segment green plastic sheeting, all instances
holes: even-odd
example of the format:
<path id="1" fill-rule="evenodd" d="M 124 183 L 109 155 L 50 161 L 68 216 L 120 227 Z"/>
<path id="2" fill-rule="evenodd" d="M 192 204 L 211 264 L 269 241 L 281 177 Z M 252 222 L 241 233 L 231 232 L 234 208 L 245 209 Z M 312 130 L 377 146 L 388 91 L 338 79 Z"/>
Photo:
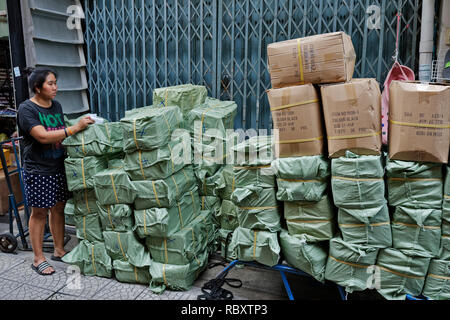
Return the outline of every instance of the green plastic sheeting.
<path id="1" fill-rule="evenodd" d="M 446 165 L 446 172 L 444 188 L 443 210 L 443 220 L 447 222 L 448 223 L 450 223 L 450 167 Z"/>
<path id="2" fill-rule="evenodd" d="M 274 155 L 274 136 L 259 136 L 254 136 L 230 148 L 234 154 L 234 163 L 238 166 L 260 166 L 271 165 Z"/>
<path id="3" fill-rule="evenodd" d="M 180 109 L 184 117 L 186 118 L 190 111 L 196 106 L 204 103 L 207 96 L 207 90 L 205 86 L 188 84 L 183 84 L 181 85 L 168 87 L 158 88 L 153 89 L 153 103 L 156 107 L 167 106 L 178 106 Z"/>
<path id="4" fill-rule="evenodd" d="M 71 198 L 66 201 L 66 202 L 64 210 L 65 222 L 66 226 L 67 225 L 75 226 L 75 219 L 74 221 L 75 209 L 74 200 L 75 199 Z"/>
<path id="5" fill-rule="evenodd" d="M 328 195 L 325 195 L 320 202 L 284 202 L 284 216 L 286 220 L 287 227 L 290 235 L 300 235 L 305 236 L 308 242 L 326 241 L 334 237 L 336 229 L 334 208 Z"/>
<path id="6" fill-rule="evenodd" d="M 188 164 L 184 160 L 182 153 L 183 151 L 179 147 L 183 142 L 171 141 L 166 146 L 150 151 L 144 151 L 140 150 L 126 154 L 124 159 L 125 169 L 133 181 L 144 180 L 154 180 L 165 179 L 179 171 Z"/>
<path id="7" fill-rule="evenodd" d="M 403 207 L 400 206 L 395 208 L 392 225 L 393 247 L 401 251 L 407 255 L 433 258 L 438 257 L 441 234 L 442 211 L 435 209 L 418 209 Z"/>
<path id="8" fill-rule="evenodd" d="M 201 211 L 202 210 L 208 210 L 212 211 L 213 219 L 217 219 L 218 216 L 220 211 L 222 202 L 220 198 L 219 197 L 209 196 L 200 196 Z"/>
<path id="9" fill-rule="evenodd" d="M 133 265 L 139 267 L 144 267 L 150 265 L 150 254 L 132 231 L 125 232 L 105 231 L 104 230 L 103 234 L 106 250 L 113 260 L 120 260 L 127 261 Z"/>
<path id="10" fill-rule="evenodd" d="M 431 260 L 422 294 L 425 296 L 434 300 L 450 300 L 450 260 Z"/>
<path id="11" fill-rule="evenodd" d="M 392 247 L 392 235 L 389 211 L 387 204 L 380 207 L 363 209 L 349 209 L 339 208 L 338 213 L 338 223 L 344 241 L 357 244 L 372 246 L 380 248 Z"/>
<path id="12" fill-rule="evenodd" d="M 153 261 L 167 264 L 182 265 L 188 264 L 199 257 L 199 255 L 205 251 L 208 241 L 207 237 L 208 233 L 206 222 L 199 217 L 194 220 L 182 229 L 171 236 L 162 238 L 158 237 L 146 237 L 146 246 L 150 251 Z"/>
<path id="13" fill-rule="evenodd" d="M 134 229 L 141 238 L 144 238 L 149 236 L 160 237 L 169 237 L 189 224 L 200 212 L 200 202 L 198 194 L 198 188 L 196 187 L 185 194 L 173 207 L 167 208 L 153 208 L 142 210 L 134 210 L 135 220 L 135 225 Z"/>
<path id="14" fill-rule="evenodd" d="M 94 124 L 89 126 L 85 129 L 65 139 L 62 144 L 66 148 L 68 156 L 72 158 L 80 158 L 90 156 L 99 156 L 114 155 L 123 151 L 123 134 L 121 126 L 119 122 L 105 122 L 101 124 Z"/>
<path id="15" fill-rule="evenodd" d="M 126 204 L 119 204 L 115 205 L 107 205 L 105 206 L 99 205 L 99 215 L 103 231 L 109 231 L 124 232 L 132 230 L 134 226 L 134 220 L 133 211 L 131 207 Z"/>
<path id="16" fill-rule="evenodd" d="M 443 180 L 442 165 L 435 163 L 413 162 L 394 160 L 388 160 L 386 167 L 387 178 L 388 200 L 390 206 L 409 206 L 415 208 L 428 208 L 441 209 L 443 197 Z"/>
<path id="17" fill-rule="evenodd" d="M 239 225 L 238 217 L 239 211 L 238 207 L 231 201 L 225 200 L 223 200 L 222 203 L 219 213 L 218 218 L 219 218 L 220 226 L 222 229 L 231 230 L 235 230 Z"/>
<path id="18" fill-rule="evenodd" d="M 238 227 L 233 233 L 232 239 L 229 248 L 231 254 L 230 258 L 245 261 L 254 261 L 271 267 L 277 264 L 280 258 L 280 247 L 278 241 L 278 236 L 276 232 L 273 233 L 265 231 L 254 230 Z"/>
<path id="19" fill-rule="evenodd" d="M 118 260 L 114 260 L 113 263 L 114 274 L 116 279 L 120 282 L 129 283 L 136 283 L 149 285 L 151 278 L 149 269 L 150 265 L 150 260 L 148 266 L 141 267 L 137 267 L 126 261 Z"/>
<path id="20" fill-rule="evenodd" d="M 422 292 L 422 291 L 430 262 L 430 258 L 419 257 L 415 256 L 407 256 L 400 251 L 392 248 L 388 248 L 380 250 L 376 266 L 378 267 L 380 280 L 379 287 L 377 290 L 383 297 L 389 300 L 405 300 L 407 294 L 414 296 L 419 296 Z"/>
<path id="21" fill-rule="evenodd" d="M 76 191 L 86 189 L 90 189 L 94 188 L 94 176 L 101 171 L 106 170 L 107 166 L 107 160 L 102 157 L 92 157 L 78 158 L 66 158 L 64 162 L 65 164 L 65 170 L 67 181 L 68 191 Z"/>
<path id="22" fill-rule="evenodd" d="M 162 293 L 167 289 L 178 291 L 186 291 L 192 288 L 194 282 L 202 271 L 207 267 L 208 255 L 206 251 L 197 259 L 194 259 L 191 263 L 184 265 L 179 265 L 165 264 L 153 261 L 150 266 L 151 281 L 149 287 L 152 292 L 158 294 Z"/>
<path id="23" fill-rule="evenodd" d="M 326 247 L 323 243 L 307 243 L 306 238 L 299 238 L 289 235 L 287 231 L 283 229 L 280 234 L 280 244 L 281 252 L 285 258 L 287 263 L 294 267 L 303 271 L 312 276 L 317 280 L 324 283 L 325 271 L 326 264 L 328 255 L 328 251 Z"/>
<path id="24" fill-rule="evenodd" d="M 325 274 L 325 279 L 332 281 L 341 286 L 344 287 L 347 292 L 351 293 L 354 291 L 363 291 L 376 285 L 371 279 L 375 279 L 374 274 L 374 266 L 376 262 L 378 253 L 380 249 L 373 247 L 347 243 L 340 238 L 334 238 L 330 240 L 329 255 L 327 262 Z"/>
<path id="25" fill-rule="evenodd" d="M 148 108 L 140 108 L 126 113 L 125 117 L 120 120 L 121 125 L 123 130 L 124 144 L 123 150 L 128 154 L 137 150 L 153 150 L 166 145 L 171 141 L 173 132 L 177 129 L 179 129 L 183 121 L 180 109 L 176 106 L 166 106 L 168 107 Z"/>
<path id="26" fill-rule="evenodd" d="M 225 165 L 222 170 L 218 182 L 217 181 L 216 191 L 220 198 L 224 199 L 225 200 L 231 200 L 231 196 L 235 188 L 236 188 L 235 183 L 234 172 L 233 165 Z"/>
<path id="27" fill-rule="evenodd" d="M 269 164 L 264 166 L 234 166 L 234 170 L 235 188 L 244 188 L 253 186 L 265 188 L 276 188 L 276 183 L 275 176 L 273 168 Z"/>
<path id="28" fill-rule="evenodd" d="M 381 207 L 387 202 L 385 198 L 385 193 L 384 170 L 381 156 L 359 156 L 347 151 L 346 156 L 332 160 L 332 178 L 331 182 L 334 202 L 337 207 L 341 207 L 349 209 L 360 209 Z"/>
<path id="29" fill-rule="evenodd" d="M 330 161 L 322 156 L 306 156 L 302 157 L 296 157 L 277 159 L 272 162 L 272 168 L 276 171 L 278 189 L 276 198 L 280 201 L 309 201 L 316 202 L 320 201 L 325 194 L 329 185 L 330 169 Z"/>
<path id="30" fill-rule="evenodd" d="M 216 188 L 217 188 L 219 181 L 220 183 L 220 178 L 222 174 L 222 169 L 221 167 L 218 171 L 211 176 L 208 176 L 208 174 L 206 174 L 202 176 L 202 173 L 196 172 L 197 180 L 199 188 L 199 194 L 202 196 L 218 196 Z"/>
<path id="31" fill-rule="evenodd" d="M 197 143 L 203 144 L 202 140 L 206 137 L 210 137 L 219 138 L 225 141 L 226 137 L 227 131 L 234 128 L 234 121 L 237 111 L 237 104 L 233 101 L 223 101 L 212 99 L 208 99 L 204 104 L 198 105 L 190 111 L 187 117 L 186 124 L 190 131 L 191 137 L 195 137 Z"/>
<path id="32" fill-rule="evenodd" d="M 137 191 L 134 187 L 126 171 L 122 168 L 117 168 L 115 169 L 106 169 L 96 174 L 93 179 L 95 192 L 99 203 L 103 205 L 122 204 L 133 204 Z"/>
<path id="33" fill-rule="evenodd" d="M 82 239 L 87 240 L 91 242 L 99 241 L 103 241 L 102 228 L 100 219 L 98 213 L 90 214 L 91 215 L 79 216 L 77 215 L 74 217 L 76 229 L 76 235 L 78 239 Z"/>
<path id="34" fill-rule="evenodd" d="M 232 238 L 234 230 L 228 230 L 222 228 L 218 230 L 218 239 L 220 243 L 220 254 L 222 258 L 223 258 L 227 261 L 232 261 L 232 252 L 230 249 L 230 245 Z"/>
<path id="35" fill-rule="evenodd" d="M 89 276 L 96 276 L 110 278 L 112 277 L 112 261 L 106 250 L 105 246 L 103 242 L 96 242 L 92 243 L 86 240 L 81 240 L 79 244 L 62 258 L 63 262 L 69 264 L 78 266 L 82 274 Z"/>
<path id="36" fill-rule="evenodd" d="M 98 206 L 96 195 L 94 189 L 85 189 L 83 190 L 78 190 L 73 192 L 75 215 L 88 215 L 94 213 L 98 213 L 100 210 Z"/>
<path id="37" fill-rule="evenodd" d="M 443 224 L 442 226 L 443 234 L 441 238 L 440 249 L 439 255 L 440 259 L 445 260 L 449 260 L 450 262 L 450 224 Z M 448 230 L 448 233 L 444 233 L 444 230 Z"/>
<path id="38" fill-rule="evenodd" d="M 171 207 L 187 192 L 192 189 L 196 181 L 193 171 L 192 166 L 187 166 L 173 175 L 172 175 L 164 179 L 158 180 L 150 180 L 132 181 L 131 183 L 136 191 L 136 195 L 134 203 L 135 210 L 142 210 L 155 207 Z"/>
<path id="39" fill-rule="evenodd" d="M 281 210 L 276 199 L 276 190 L 273 188 L 249 187 L 245 188 L 236 188 L 232 195 L 232 200 L 238 208 L 238 217 L 239 225 L 244 228 L 276 232 L 281 230 Z"/>

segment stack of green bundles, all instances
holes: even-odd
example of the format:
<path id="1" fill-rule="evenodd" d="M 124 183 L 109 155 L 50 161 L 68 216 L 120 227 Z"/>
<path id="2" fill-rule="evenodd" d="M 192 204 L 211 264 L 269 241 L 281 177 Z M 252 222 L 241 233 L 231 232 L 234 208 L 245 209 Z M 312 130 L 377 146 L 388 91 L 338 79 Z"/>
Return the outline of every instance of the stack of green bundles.
<path id="1" fill-rule="evenodd" d="M 271 167 L 272 157 L 272 149 L 274 141 L 272 136 L 255 136 L 239 144 L 232 148 L 237 162 L 233 169 L 233 190 L 231 199 L 237 208 L 237 214 L 239 227 L 234 230 L 229 248 L 232 259 L 238 259 L 242 261 L 255 261 L 268 266 L 276 265 L 280 257 L 280 248 L 278 240 L 278 233 L 281 229 L 280 209 L 276 196 L 276 185 L 274 172 Z"/>
<path id="2" fill-rule="evenodd" d="M 282 231 L 280 235 L 281 250 L 287 263 L 311 275 L 320 282 L 324 281 L 328 242 L 333 236 L 335 231 L 334 214 L 334 209 L 328 193 L 330 170 L 330 164 L 329 160 L 320 155 L 315 156 L 308 156 L 280 158 L 273 161 L 272 166 L 276 173 L 278 189 L 276 198 L 284 203 L 284 216 L 287 229 Z"/>
<path id="3" fill-rule="evenodd" d="M 393 208 L 392 221 L 392 248 L 381 250 L 376 264 L 381 268 L 381 284 L 377 291 L 387 299 L 405 299 L 406 294 L 416 296 L 421 294 L 424 288 L 426 278 L 428 282 L 427 293 L 436 298 L 443 298 L 448 297 L 448 288 L 444 290 L 445 284 L 445 277 L 448 277 L 448 264 L 440 255 L 440 251 L 442 235 L 444 186 L 443 177 L 443 168 L 442 164 L 393 160 L 388 159 L 386 167 L 387 177 L 388 197 L 389 205 Z"/>
<path id="4" fill-rule="evenodd" d="M 392 244 L 392 237 L 389 212 L 385 195 L 384 169 L 382 156 L 366 155 L 357 155 L 347 150 L 345 156 L 332 160 L 332 187 L 334 203 L 338 208 L 338 224 L 341 235 L 330 242 L 330 256 L 327 263 L 326 278 L 332 280 L 345 287 L 347 292 L 360 291 L 371 288 L 373 284 L 369 281 L 370 271 L 364 270 L 374 265 L 380 248 L 389 248 Z M 351 277 L 335 277 L 344 267 L 352 270 Z M 360 260 L 355 254 L 347 255 L 347 252 L 363 253 Z M 370 259 L 363 259 L 365 253 Z M 358 261 L 365 261 L 361 265 Z M 360 272 L 352 272 L 359 269 Z"/>
<path id="5" fill-rule="evenodd" d="M 73 191 L 73 199 L 68 204 L 66 211 L 73 211 L 71 218 L 76 228 L 76 234 L 80 242 L 77 247 L 64 257 L 65 262 L 78 265 L 83 273 L 87 275 L 96 275 L 106 277 L 112 277 L 112 262 L 106 251 L 100 215 L 101 209 L 97 199 L 95 188 L 95 176 L 108 169 L 108 161 L 113 162 L 122 156 L 123 140 L 122 131 L 118 123 L 108 123 L 104 119 L 103 123 L 91 125 L 83 131 L 79 132 L 65 140 L 63 144 L 66 146 L 69 156 L 65 161 L 65 168 L 69 191 Z M 73 203 L 73 210 L 69 209 Z"/>
<path id="6" fill-rule="evenodd" d="M 423 290 L 423 295 L 434 300 L 450 300 L 450 223 L 450 166 L 445 166 L 446 172 L 444 188 L 444 196 L 442 208 L 442 232 L 439 255 L 437 258 L 431 260 Z"/>

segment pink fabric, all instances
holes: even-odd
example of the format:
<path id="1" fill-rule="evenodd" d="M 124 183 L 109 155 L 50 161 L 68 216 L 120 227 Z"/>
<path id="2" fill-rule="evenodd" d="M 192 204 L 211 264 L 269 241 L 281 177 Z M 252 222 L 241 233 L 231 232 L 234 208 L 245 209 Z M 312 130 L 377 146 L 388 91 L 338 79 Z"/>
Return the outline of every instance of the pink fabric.
<path id="1" fill-rule="evenodd" d="M 388 130 L 389 108 L 389 86 L 393 80 L 404 81 L 415 81 L 415 75 L 413 71 L 409 68 L 405 66 L 401 65 L 397 62 L 395 62 L 388 75 L 384 83 L 384 89 L 382 95 L 382 143 L 386 145 L 388 144 Z"/>

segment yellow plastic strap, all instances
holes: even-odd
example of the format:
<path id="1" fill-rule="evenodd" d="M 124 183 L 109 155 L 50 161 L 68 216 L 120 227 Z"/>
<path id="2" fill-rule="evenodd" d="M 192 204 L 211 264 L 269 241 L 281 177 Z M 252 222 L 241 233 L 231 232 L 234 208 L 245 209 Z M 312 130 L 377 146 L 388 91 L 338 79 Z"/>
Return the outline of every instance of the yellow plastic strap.
<path id="1" fill-rule="evenodd" d="M 235 188 L 235 176 L 233 176 L 232 185 L 232 192 L 234 192 Z"/>
<path id="2" fill-rule="evenodd" d="M 389 177 L 388 180 L 395 181 L 440 181 L 443 179 L 439 178 L 409 178 L 393 177 Z"/>
<path id="3" fill-rule="evenodd" d="M 84 193 L 84 194 L 86 205 L 88 212 L 88 213 L 92 213 L 91 212 L 88 202 L 87 194 L 87 190 L 85 188 Z"/>
<path id="4" fill-rule="evenodd" d="M 434 278 L 439 279 L 450 280 L 450 277 L 442 276 L 429 273 L 428 276 Z"/>
<path id="5" fill-rule="evenodd" d="M 139 161 L 142 175 L 144 179 L 145 181 L 146 179 L 143 167 L 142 160 L 142 152 L 140 149 L 138 153 L 139 157 Z"/>
<path id="6" fill-rule="evenodd" d="M 182 169 L 182 171 L 186 179 L 189 180 L 187 175 L 184 169 Z"/>
<path id="7" fill-rule="evenodd" d="M 94 253 L 94 245 L 92 245 L 91 258 L 92 256 L 92 263 L 94 270 L 94 274 L 96 274 L 95 258 L 93 257 L 95 256 Z"/>
<path id="8" fill-rule="evenodd" d="M 138 142 L 137 143 L 136 128 L 136 119 L 133 119 L 133 132 L 135 144 L 137 149 L 139 149 Z"/>
<path id="9" fill-rule="evenodd" d="M 146 224 L 146 211 L 148 210 L 144 210 L 143 213 L 143 218 L 144 230 L 144 234 L 147 235 L 148 235 Z"/>
<path id="10" fill-rule="evenodd" d="M 174 165 L 172 157 L 172 149 L 169 144 L 168 147 L 170 151 L 170 157 L 172 165 L 172 173 L 174 173 Z"/>
<path id="11" fill-rule="evenodd" d="M 367 224 L 369 225 L 363 224 L 339 224 L 339 226 L 345 228 L 362 227 L 370 226 L 371 227 L 375 227 L 379 226 L 390 225 L 390 222 L 379 222 L 381 223 Z"/>
<path id="12" fill-rule="evenodd" d="M 152 181 L 152 186 L 156 201 L 159 207 L 161 207 L 161 204 L 158 197 L 155 185 L 155 183 L 156 182 Z"/>
<path id="13" fill-rule="evenodd" d="M 204 208 L 205 196 L 202 196 L 202 210 L 204 210 Z"/>
<path id="14" fill-rule="evenodd" d="M 292 182 L 296 182 L 313 183 L 321 183 L 325 181 L 323 180 L 310 180 L 294 179 L 280 179 L 282 178 L 278 179 L 279 181 Z"/>
<path id="15" fill-rule="evenodd" d="M 301 48 L 300 39 L 297 39 L 298 56 L 299 62 L 300 78 L 302 85 L 304 82 L 304 72 L 303 68 L 302 55 Z"/>
<path id="16" fill-rule="evenodd" d="M 117 234 L 118 242 L 123 256 L 125 260 L 126 262 L 127 260 L 127 258 L 125 254 L 121 243 L 120 234 L 119 232 L 115 233 Z"/>
<path id="17" fill-rule="evenodd" d="M 340 263 L 348 265 L 354 267 L 366 269 L 370 266 L 366 266 L 353 263 L 344 261 L 337 259 L 334 257 L 330 255 L 329 254 L 329 258 L 330 258 Z"/>
<path id="18" fill-rule="evenodd" d="M 108 204 L 107 209 L 108 216 L 111 226 L 111 227 L 114 232 L 114 226 L 111 218 L 110 211 L 110 207 Z"/>
<path id="19" fill-rule="evenodd" d="M 277 107 L 270 108 L 271 111 L 275 111 L 284 109 L 289 108 L 306 105 L 314 103 L 318 103 L 320 101 L 317 99 L 313 99 L 315 100 L 311 100 L 300 102 L 290 104 Z"/>
<path id="20" fill-rule="evenodd" d="M 164 113 L 162 114 L 164 118 L 169 131 L 170 133 L 171 131 L 171 127 L 169 123 L 165 114 Z"/>
<path id="21" fill-rule="evenodd" d="M 279 207 L 277 206 L 269 206 L 265 207 L 238 207 L 239 209 L 246 210 L 263 210 L 276 209 Z"/>
<path id="22" fill-rule="evenodd" d="M 450 199 L 450 195 L 444 195 L 445 200 L 446 199 Z"/>
<path id="23" fill-rule="evenodd" d="M 86 156 L 85 147 L 84 131 L 83 130 L 81 134 L 82 144 L 82 151 L 84 155 L 85 156 Z"/>
<path id="24" fill-rule="evenodd" d="M 167 244 L 167 238 L 164 238 L 164 244 L 165 260 L 166 265 L 168 263 L 168 259 Z"/>
<path id="25" fill-rule="evenodd" d="M 111 181 L 113 189 L 114 195 L 115 195 L 116 203 L 118 204 L 119 202 L 115 186 L 114 181 L 113 175 L 111 173 L 110 175 Z"/>
<path id="26" fill-rule="evenodd" d="M 81 161 L 82 170 L 82 174 L 84 189 L 87 189 L 86 181 L 85 179 L 84 164 L 84 158 L 82 158 Z"/>
<path id="27" fill-rule="evenodd" d="M 83 216 L 83 229 L 84 239 L 87 240 L 86 227 L 86 216 Z"/>
<path id="28" fill-rule="evenodd" d="M 403 277 L 415 279 L 424 279 L 424 277 L 409 275 L 403 274 L 389 269 L 381 266 L 377 265 L 378 269 L 379 267 L 380 269 L 396 275 Z"/>
<path id="29" fill-rule="evenodd" d="M 270 165 L 266 165 L 262 166 L 237 166 L 232 169 L 239 170 L 255 170 L 265 168 L 269 168 L 272 166 Z"/>
<path id="30" fill-rule="evenodd" d="M 165 264 L 163 264 L 163 277 L 164 283 L 166 286 L 167 284 L 168 286 L 166 277 L 165 272 Z"/>
<path id="31" fill-rule="evenodd" d="M 195 202 L 193 193 L 194 192 L 190 191 L 191 196 L 193 205 L 193 211 L 196 212 L 195 206 Z"/>
<path id="32" fill-rule="evenodd" d="M 317 137 L 308 139 L 304 139 L 286 140 L 282 140 L 274 142 L 277 144 L 288 144 L 299 143 L 303 143 L 310 142 L 319 141 L 323 140 L 324 137 L 322 135 L 321 137 Z"/>
<path id="33" fill-rule="evenodd" d="M 338 140 L 351 139 L 368 137 L 381 135 L 381 131 L 377 132 L 376 132 L 365 134 L 356 135 L 340 136 L 336 136 L 328 137 L 328 140 Z"/>
<path id="34" fill-rule="evenodd" d="M 331 220 L 301 220 L 295 219 L 293 220 L 286 220 L 289 222 L 299 223 L 312 224 L 318 223 L 331 222 Z"/>
<path id="35" fill-rule="evenodd" d="M 418 228 L 431 229 L 441 229 L 441 226 L 420 226 L 415 224 L 411 224 L 399 222 L 392 222 L 393 224 L 400 225 L 408 227 Z"/>
<path id="36" fill-rule="evenodd" d="M 165 92 L 165 99 L 164 106 L 166 107 L 167 106 L 168 98 L 168 89 L 166 89 Z"/>
<path id="37" fill-rule="evenodd" d="M 180 195 L 179 189 L 175 179 L 173 175 L 171 175 L 171 177 L 175 185 L 177 192 L 177 197 L 181 196 Z"/>
<path id="38" fill-rule="evenodd" d="M 136 266 L 134 266 L 134 270 L 135 278 L 136 282 L 140 282 L 138 280 L 137 270 Z"/>
<path id="39" fill-rule="evenodd" d="M 365 181 L 381 181 L 385 179 L 381 178 L 352 178 L 336 176 L 332 176 L 332 179 L 341 180 L 352 181 L 356 182 Z"/>
<path id="40" fill-rule="evenodd" d="M 181 211 L 180 205 L 181 204 L 177 203 L 179 211 L 179 215 L 181 227 L 182 230 L 183 228 L 183 223 Z"/>
<path id="41" fill-rule="evenodd" d="M 396 121 L 391 119 L 389 120 L 391 124 L 403 126 L 418 127 L 430 128 L 445 129 L 450 128 L 450 125 L 440 125 L 422 124 L 414 123 L 402 122 Z"/>
<path id="42" fill-rule="evenodd" d="M 253 258 L 255 261 L 256 257 L 255 259 L 256 249 L 256 244 L 257 236 L 257 232 L 255 229 L 254 234 L 254 238 L 253 253 Z"/>
<path id="43" fill-rule="evenodd" d="M 205 116 L 207 112 L 216 107 L 220 105 L 220 103 L 218 103 L 205 110 L 202 114 L 200 130 L 200 134 L 204 133 L 203 132 L 203 125 Z"/>

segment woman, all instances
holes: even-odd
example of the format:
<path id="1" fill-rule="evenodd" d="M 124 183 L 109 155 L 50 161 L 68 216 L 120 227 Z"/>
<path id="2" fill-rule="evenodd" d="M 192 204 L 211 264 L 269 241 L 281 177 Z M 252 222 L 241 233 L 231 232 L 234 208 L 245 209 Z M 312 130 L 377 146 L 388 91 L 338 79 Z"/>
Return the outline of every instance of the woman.
<path id="1" fill-rule="evenodd" d="M 61 144 L 63 139 L 82 130 L 94 122 L 91 118 L 87 116 L 81 119 L 76 125 L 65 128 L 61 104 L 54 100 L 57 92 L 57 74 L 49 69 L 41 68 L 33 71 L 29 78 L 29 86 L 34 93 L 33 97 L 20 104 L 17 117 L 18 118 L 19 134 L 24 137 L 23 142 L 23 156 L 24 178 L 28 205 L 32 208 L 29 223 L 29 232 L 34 255 L 32 269 L 41 275 L 50 275 L 55 272 L 54 268 L 47 262 L 42 250 L 44 231 L 48 213 L 50 209 L 49 224 L 54 244 L 54 253 L 50 259 L 58 261 L 67 253 L 64 249 L 64 229 L 65 224 L 64 211 L 65 203 L 68 198 L 68 193 L 64 165 L 65 152 Z"/>

